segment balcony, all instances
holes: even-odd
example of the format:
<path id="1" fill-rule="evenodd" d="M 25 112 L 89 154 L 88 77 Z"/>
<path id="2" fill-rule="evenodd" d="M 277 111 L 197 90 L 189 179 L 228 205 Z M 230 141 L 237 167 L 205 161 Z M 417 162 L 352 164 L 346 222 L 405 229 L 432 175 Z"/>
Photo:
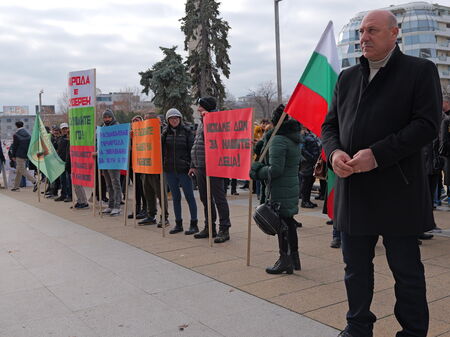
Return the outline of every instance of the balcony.
<path id="1" fill-rule="evenodd" d="M 436 36 L 439 36 L 450 37 L 450 29 L 439 29 L 441 30 L 436 30 L 435 32 Z"/>
<path id="2" fill-rule="evenodd" d="M 439 75 L 441 79 L 450 79 L 450 71 L 439 71 Z"/>

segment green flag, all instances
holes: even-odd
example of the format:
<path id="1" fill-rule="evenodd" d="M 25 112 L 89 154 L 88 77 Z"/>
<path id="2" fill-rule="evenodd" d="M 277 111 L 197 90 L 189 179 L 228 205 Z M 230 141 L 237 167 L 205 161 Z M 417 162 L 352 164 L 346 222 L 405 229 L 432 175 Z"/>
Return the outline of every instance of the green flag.
<path id="1" fill-rule="evenodd" d="M 61 159 L 56 152 L 50 139 L 50 136 L 46 130 L 39 114 L 37 112 L 35 122 L 27 155 L 30 161 L 48 178 L 50 182 L 54 182 L 65 170 L 65 162 L 61 160 Z"/>

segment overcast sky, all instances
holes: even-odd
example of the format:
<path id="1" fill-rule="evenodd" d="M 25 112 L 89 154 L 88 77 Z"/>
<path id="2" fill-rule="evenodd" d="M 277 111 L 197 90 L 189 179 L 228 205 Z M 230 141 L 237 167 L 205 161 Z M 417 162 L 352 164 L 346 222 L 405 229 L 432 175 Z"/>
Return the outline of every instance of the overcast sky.
<path id="1" fill-rule="evenodd" d="M 71 71 L 93 68 L 97 68 L 97 87 L 105 93 L 116 91 L 129 87 L 139 87 L 139 71 L 144 71 L 162 58 L 159 46 L 169 47 L 178 46 L 178 51 L 185 55 L 183 48 L 184 36 L 180 30 L 180 19 L 184 14 L 185 0 L 79 0 L 75 1 L 61 0 L 0 0 L 0 111 L 3 105 L 29 105 L 32 112 L 38 101 L 38 92 L 43 89 L 43 104 L 57 104 L 57 99 L 66 88 L 67 74 Z M 231 76 L 225 83 L 229 91 L 236 97 L 242 96 L 262 82 L 276 79 L 274 28 L 274 0 L 222 0 L 220 8 L 221 14 L 231 27 L 229 34 L 231 67 Z M 344 24 L 357 12 L 402 3 L 406 1 L 384 0 L 375 1 L 367 0 L 354 1 L 348 0 L 284 0 L 279 3 L 280 13 L 281 55 L 283 95 L 289 95 L 298 81 L 307 62 L 329 20 L 334 22 L 336 37 Z"/>

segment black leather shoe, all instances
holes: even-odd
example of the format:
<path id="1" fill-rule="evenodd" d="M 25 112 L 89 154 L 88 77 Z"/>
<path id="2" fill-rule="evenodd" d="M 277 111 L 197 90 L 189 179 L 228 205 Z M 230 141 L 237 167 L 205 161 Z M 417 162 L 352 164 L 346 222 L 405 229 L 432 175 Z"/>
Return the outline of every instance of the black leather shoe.
<path id="1" fill-rule="evenodd" d="M 191 220 L 190 225 L 190 226 L 189 230 L 185 231 L 184 235 L 191 235 L 199 232 L 198 224 L 198 220 Z"/>
<path id="2" fill-rule="evenodd" d="M 419 239 L 422 240 L 429 240 L 433 238 L 433 235 L 431 234 L 422 233 L 424 234 L 420 235 L 419 234 Z"/>
<path id="3" fill-rule="evenodd" d="M 134 213 L 132 213 L 128 215 L 128 219 L 133 219 L 134 217 Z"/>
<path id="4" fill-rule="evenodd" d="M 216 243 L 222 243 L 226 241 L 230 240 L 229 231 L 228 227 L 223 227 L 225 228 L 219 228 L 219 232 L 217 236 L 214 241 Z"/>
<path id="5" fill-rule="evenodd" d="M 56 202 L 64 201 L 65 199 L 65 197 L 64 196 L 60 196 L 57 198 L 53 200 Z"/>
<path id="6" fill-rule="evenodd" d="M 165 227 L 171 226 L 170 225 L 170 224 L 168 220 L 169 219 L 165 219 Z M 160 228 L 162 228 L 162 221 L 161 219 L 158 223 L 157 227 Z"/>
<path id="7" fill-rule="evenodd" d="M 136 219 L 140 220 L 138 219 L 144 219 L 148 216 L 146 216 L 146 212 L 144 211 L 142 211 L 138 213 L 137 212 Z"/>
<path id="8" fill-rule="evenodd" d="M 138 225 L 144 226 L 147 225 L 152 225 L 156 224 L 156 219 L 153 217 L 148 217 L 144 219 L 143 220 L 138 222 Z"/>
<path id="9" fill-rule="evenodd" d="M 352 335 L 348 332 L 345 330 L 341 332 L 337 337 L 353 337 L 353 335 Z"/>
<path id="10" fill-rule="evenodd" d="M 176 224 L 174 228 L 173 229 L 169 231 L 169 234 L 175 234 L 183 231 L 183 229 L 182 220 L 176 220 Z"/>
<path id="11" fill-rule="evenodd" d="M 330 244 L 330 247 L 333 248 L 340 248 L 341 246 L 341 240 L 337 238 L 333 238 Z"/>
<path id="12" fill-rule="evenodd" d="M 275 263 L 273 267 L 270 267 L 266 268 L 266 273 L 271 274 L 281 274 L 285 272 L 288 274 L 292 274 L 293 272 L 293 267 L 292 263 L 291 258 L 290 256 L 284 253 L 281 253 L 280 257 Z"/>
<path id="13" fill-rule="evenodd" d="M 208 238 L 209 236 L 209 231 L 208 226 L 204 226 L 206 227 L 201 231 L 195 234 L 194 233 L 194 238 L 197 239 Z M 217 235 L 217 233 L 214 227 L 216 226 L 213 226 L 213 233 L 212 237 L 215 238 Z"/>
<path id="14" fill-rule="evenodd" d="M 303 202 L 302 200 L 301 205 L 301 207 L 304 208 L 315 208 L 316 206 L 310 202 Z"/>

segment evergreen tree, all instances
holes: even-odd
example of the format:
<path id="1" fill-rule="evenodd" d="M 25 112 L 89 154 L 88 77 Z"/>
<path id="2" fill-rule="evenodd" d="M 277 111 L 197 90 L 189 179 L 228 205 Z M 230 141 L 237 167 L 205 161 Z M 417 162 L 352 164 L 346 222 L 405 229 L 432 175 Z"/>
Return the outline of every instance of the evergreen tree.
<path id="1" fill-rule="evenodd" d="M 193 93 L 194 97 L 212 96 L 218 99 L 219 106 L 222 106 L 224 99 L 226 95 L 224 86 L 222 82 L 220 72 L 227 78 L 229 78 L 230 70 L 230 60 L 228 54 L 228 50 L 230 46 L 227 39 L 230 27 L 226 21 L 219 17 L 219 12 L 218 8 L 220 3 L 213 0 L 187 0 L 185 8 L 186 14 L 180 21 L 182 22 L 181 29 L 185 35 L 185 50 L 189 50 L 189 55 L 186 63 L 191 75 L 193 86 Z"/>
<path id="2" fill-rule="evenodd" d="M 138 72 L 141 77 L 140 83 L 144 88 L 141 92 L 148 95 L 150 90 L 154 93 L 152 101 L 162 114 L 165 114 L 168 109 L 172 108 L 176 108 L 182 113 L 186 120 L 192 121 L 192 115 L 193 111 L 191 107 L 193 100 L 190 94 L 191 81 L 186 67 L 183 62 L 182 56 L 176 53 L 176 46 L 169 48 L 160 47 L 165 56 L 162 60 L 154 64 L 151 69 L 144 72 Z"/>

